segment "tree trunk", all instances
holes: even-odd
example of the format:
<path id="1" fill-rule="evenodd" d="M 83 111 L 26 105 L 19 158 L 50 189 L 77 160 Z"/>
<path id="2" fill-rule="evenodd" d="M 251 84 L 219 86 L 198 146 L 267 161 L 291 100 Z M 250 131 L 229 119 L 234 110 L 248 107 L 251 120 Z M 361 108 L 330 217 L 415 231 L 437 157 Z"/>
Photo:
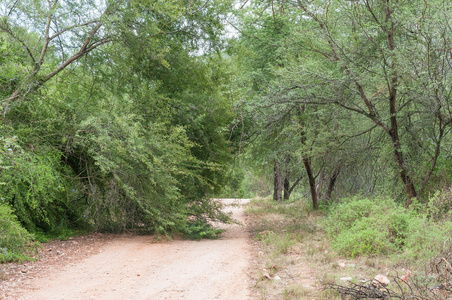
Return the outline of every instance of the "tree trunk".
<path id="1" fill-rule="evenodd" d="M 325 198 L 326 200 L 330 200 L 331 198 L 332 192 L 334 188 L 337 178 L 338 177 L 340 173 L 342 168 L 342 164 L 341 164 L 333 170 L 333 172 L 330 177 L 329 182 L 326 193 Z"/>
<path id="2" fill-rule="evenodd" d="M 406 205 L 409 206 L 412 202 L 412 198 L 418 197 L 417 195 L 415 187 L 411 177 L 409 174 L 405 164 L 404 159 L 402 152 L 398 135 L 397 130 L 395 130 L 393 134 L 390 134 L 393 144 L 394 152 L 396 160 L 400 170 L 400 175 L 406 191 L 407 196 L 407 200 Z"/>
<path id="3" fill-rule="evenodd" d="M 323 171 L 321 171 L 318 177 L 318 181 L 316 185 L 316 194 L 318 199 L 321 199 L 323 184 L 325 180 L 325 176 L 326 176 Z"/>
<path id="4" fill-rule="evenodd" d="M 276 160 L 274 162 L 274 185 L 273 200 L 276 201 L 277 201 L 278 189 L 277 191 L 278 183 L 277 185 L 278 179 L 278 168 Z"/>
<path id="5" fill-rule="evenodd" d="M 286 202 L 286 200 L 289 200 L 291 191 L 290 190 L 290 179 L 289 181 L 290 175 L 290 166 L 291 156 L 288 154 L 286 154 L 284 160 L 285 171 L 284 174 L 284 182 L 283 186 L 284 190 L 284 196 L 283 198 Z"/>
<path id="6" fill-rule="evenodd" d="M 275 159 L 274 168 L 274 190 L 273 199 L 279 203 L 282 203 L 282 195 L 283 183 L 282 176 L 281 172 L 280 167 L 277 161 Z"/>
<path id="7" fill-rule="evenodd" d="M 302 178 L 302 176 L 300 176 L 289 189 L 288 191 L 289 197 L 295 187 L 298 185 Z"/>
<path id="8" fill-rule="evenodd" d="M 315 179 L 312 171 L 310 159 L 309 159 L 306 157 L 302 159 L 308 176 L 310 189 L 313 206 L 313 208 L 317 210 L 319 206 L 318 203 L 318 199 L 316 189 Z"/>
<path id="9" fill-rule="evenodd" d="M 392 74 L 391 82 L 389 92 L 389 98 L 390 120 L 391 126 L 388 134 L 390 135 L 393 145 L 394 152 L 397 163 L 400 169 L 400 175 L 406 190 L 407 196 L 407 200 L 406 204 L 410 205 L 413 197 L 418 197 L 414 185 L 414 184 L 405 164 L 398 131 L 397 112 L 396 102 L 397 98 L 398 74 L 397 70 L 396 55 L 394 51 L 396 48 L 394 39 L 395 29 L 395 25 L 392 19 L 392 14 L 393 12 L 390 8 L 388 3 L 386 9 L 386 20 L 389 25 L 387 33 L 388 34 L 387 38 L 389 49 L 393 53 L 392 56 L 391 66 Z"/>
<path id="10" fill-rule="evenodd" d="M 284 201 L 289 200 L 290 196 L 290 185 L 289 180 L 287 174 L 284 179 Z"/>
<path id="11" fill-rule="evenodd" d="M 311 160 L 309 156 L 305 154 L 303 156 L 303 161 L 308 178 L 313 206 L 314 209 L 318 209 L 318 199 L 316 189 L 315 178 L 313 174 L 311 164 Z M 301 137 L 301 144 L 306 147 L 306 134 L 303 127 L 304 127 L 303 121 L 301 117 L 302 115 L 302 111 L 299 107 L 298 110 L 298 114 L 300 118 L 299 123 L 300 124 L 302 128 L 300 133 Z"/>

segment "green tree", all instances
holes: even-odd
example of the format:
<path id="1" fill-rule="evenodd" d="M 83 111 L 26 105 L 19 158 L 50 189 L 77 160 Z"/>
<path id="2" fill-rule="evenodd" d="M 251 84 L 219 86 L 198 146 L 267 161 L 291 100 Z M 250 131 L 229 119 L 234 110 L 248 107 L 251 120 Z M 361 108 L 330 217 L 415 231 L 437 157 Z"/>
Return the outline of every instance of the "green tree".
<path id="1" fill-rule="evenodd" d="M 27 228 L 52 229 L 63 219 L 71 224 L 82 223 L 98 229 L 119 229 L 140 225 L 159 232 L 179 231 L 193 234 L 192 228 L 208 220 L 228 221 L 229 217 L 222 212 L 220 205 L 209 198 L 225 184 L 223 173 L 230 156 L 226 130 L 231 118 L 222 82 L 226 77 L 221 59 L 215 52 L 222 45 L 218 36 L 222 27 L 215 17 L 221 12 L 221 2 L 195 3 L 184 1 L 128 1 L 97 3 L 85 1 L 76 6 L 65 2 L 34 2 L 23 1 L 9 7 L 5 4 L 1 28 L 5 41 L 2 46 L 21 50 L 13 57 L 10 53 L 5 58 L 11 66 L 17 59 L 17 73 L 23 75 L 5 96 L 2 122 L 9 124 L 6 139 L 15 141 L 22 156 L 9 156 L 8 152 L 2 153 L 12 167 L 11 174 L 22 174 L 21 180 L 12 181 L 9 172 L 0 172 L 0 178 L 12 184 L 5 191 L 9 203 L 16 207 L 23 206 L 23 215 L 16 209 L 21 222 L 27 224 Z M 41 168 L 49 172 L 48 177 L 25 179 L 27 167 L 37 173 Z M 66 182 L 63 191 L 68 197 L 59 196 L 60 181 Z M 75 218 L 67 218 L 60 210 L 73 213 Z M 40 209 L 43 215 L 32 218 L 35 209 Z M 96 6 L 91 15 L 83 13 Z M 68 203 L 67 209 L 61 208 L 66 198 Z M 28 21 L 30 31 L 22 30 Z M 36 192 L 38 186 L 43 192 Z"/>
<path id="2" fill-rule="evenodd" d="M 442 144 L 450 130 L 451 121 L 449 109 L 451 97 L 450 54 L 450 28 L 451 4 L 446 1 L 417 1 L 413 2 L 395 1 L 300 1 L 284 2 L 285 12 L 289 15 L 291 34 L 287 40 L 286 58 L 273 92 L 274 97 L 285 97 L 285 102 L 319 106 L 337 106 L 336 113 L 351 113 L 362 126 L 362 133 L 375 126 L 385 133 L 393 154 L 394 165 L 405 190 L 408 205 L 412 198 L 423 195 L 434 172 L 442 149 Z M 258 2 L 275 17 L 274 3 Z M 428 145 L 423 141 L 430 139 Z M 419 166 L 423 167 L 422 171 L 418 171 Z"/>
<path id="3" fill-rule="evenodd" d="M 284 190 L 284 199 L 288 199 L 296 186 L 301 182 L 305 173 L 314 208 L 318 209 L 323 180 L 324 158 L 335 150 L 335 144 L 338 140 L 326 125 L 336 124 L 342 116 L 333 116 L 329 107 L 312 107 L 303 102 L 293 98 L 290 89 L 285 89 L 284 85 L 287 78 L 285 72 L 294 60 L 298 59 L 299 55 L 293 45 L 292 36 L 298 16 L 285 11 L 283 6 L 279 6 L 278 11 L 268 3 L 256 3 L 240 16 L 240 41 L 236 47 L 237 56 L 244 71 L 242 78 L 242 85 L 249 87 L 245 93 L 244 100 L 238 103 L 248 111 L 248 117 L 253 119 L 254 126 L 250 128 L 249 136 L 252 141 L 249 150 L 254 154 L 253 159 L 259 158 L 267 162 L 272 161 L 274 184 L 274 198 L 278 203 L 282 201 Z M 334 182 L 330 187 L 330 195 L 334 186 Z M 333 179 L 337 179 L 338 173 Z"/>

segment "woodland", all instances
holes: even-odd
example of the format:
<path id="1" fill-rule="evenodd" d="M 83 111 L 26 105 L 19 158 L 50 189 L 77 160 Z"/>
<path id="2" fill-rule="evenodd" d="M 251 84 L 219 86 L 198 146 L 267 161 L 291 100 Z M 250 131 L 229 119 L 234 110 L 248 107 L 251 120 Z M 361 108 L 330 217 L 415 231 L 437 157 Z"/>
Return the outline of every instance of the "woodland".
<path id="1" fill-rule="evenodd" d="M 347 197 L 362 195 L 369 198 L 388 197 L 401 207 L 434 210 L 436 214 L 447 215 L 452 209 L 452 38 L 452 3 L 447 0 L 117 0 L 3 0 L 0 4 L 0 247 L 0 261 L 20 259 L 30 241 L 64 236 L 86 231 L 120 231 L 138 229 L 165 235 L 182 234 L 196 238 L 215 236 L 219 232 L 209 225 L 210 221 L 232 222 L 213 198 L 225 196 L 232 197 L 272 196 L 277 203 L 308 202 L 312 210 L 325 209 Z"/>

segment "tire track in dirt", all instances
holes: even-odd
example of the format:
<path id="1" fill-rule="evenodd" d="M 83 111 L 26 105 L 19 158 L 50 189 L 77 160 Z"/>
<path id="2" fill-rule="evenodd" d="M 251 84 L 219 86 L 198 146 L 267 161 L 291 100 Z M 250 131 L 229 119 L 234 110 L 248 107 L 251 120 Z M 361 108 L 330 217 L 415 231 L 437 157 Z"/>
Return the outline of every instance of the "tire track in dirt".
<path id="1" fill-rule="evenodd" d="M 102 252 L 48 274 L 39 274 L 22 287 L 20 299 L 166 299 L 238 299 L 251 299 L 250 280 L 247 275 L 252 257 L 252 250 L 246 230 L 241 226 L 234 224 L 221 226 L 227 230 L 220 239 L 196 241 L 178 240 L 154 243 L 151 236 L 123 236 L 102 248 Z M 228 206 L 228 210 L 232 212 L 235 219 L 244 222 L 245 219 L 242 206 L 248 200 L 237 200 L 241 206 Z M 234 200 L 224 199 L 225 204 L 232 204 Z"/>

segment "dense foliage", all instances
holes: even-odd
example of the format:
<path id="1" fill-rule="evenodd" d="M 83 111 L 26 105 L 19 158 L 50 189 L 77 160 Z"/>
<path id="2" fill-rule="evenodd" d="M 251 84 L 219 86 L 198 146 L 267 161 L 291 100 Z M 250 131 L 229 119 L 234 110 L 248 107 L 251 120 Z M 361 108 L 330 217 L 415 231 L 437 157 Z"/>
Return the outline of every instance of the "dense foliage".
<path id="1" fill-rule="evenodd" d="M 344 196 L 372 194 L 410 206 L 414 203 L 427 207 L 430 199 L 437 199 L 430 212 L 441 216 L 445 199 L 429 197 L 452 184 L 452 113 L 451 2 L 446 0 L 410 1 L 382 0 L 238 1 L 219 0 L 201 1 L 182 0 L 60 1 L 2 1 L 0 8 L 0 205 L 10 208 L 25 230 L 40 234 L 82 229 L 117 230 L 138 227 L 161 233 L 181 232 L 198 237 L 217 233 L 205 223 L 209 220 L 228 222 L 229 218 L 211 198 L 217 195 L 249 196 L 251 191 L 262 194 L 273 193 L 276 202 L 310 196 L 314 210 Z M 403 236 L 405 211 L 385 201 L 375 207 L 381 213 L 396 220 Z M 392 252 L 409 242 L 396 235 L 390 245 L 368 245 L 348 252 Z M 381 232 L 367 232 L 355 239 L 374 237 L 374 241 L 388 234 Z M 365 202 L 364 207 L 371 210 L 375 203 Z M 360 230 L 366 226 L 360 221 L 354 226 Z"/>
<path id="2" fill-rule="evenodd" d="M 252 166 L 265 169 L 270 179 L 274 178 L 274 199 L 280 201 L 282 191 L 289 196 L 293 185 L 300 183 L 311 196 L 314 208 L 318 208 L 320 202 L 336 197 L 359 193 L 387 194 L 409 205 L 415 197 L 425 204 L 429 194 L 451 184 L 450 154 L 452 64 L 450 54 L 450 44 L 452 7 L 449 1 L 440 0 L 420 1 L 346 1 L 313 0 L 309 1 L 251 1 L 236 14 L 235 26 L 240 33 L 240 38 L 231 50 L 239 59 L 242 72 L 236 80 L 240 88 L 238 106 L 251 121 L 245 131 L 253 157 Z"/>
<path id="3" fill-rule="evenodd" d="M 186 1 L 80 1 L 76 3 L 55 1 L 23 1 L 5 2 L 0 5 L 0 95 L 1 99 L 0 136 L 0 183 L 1 207 L 14 214 L 20 223 L 8 217 L 21 233 L 16 235 L 28 238 L 25 229 L 40 236 L 49 234 L 57 236 L 66 231 L 83 229 L 120 230 L 137 227 L 160 233 L 180 232 L 197 237 L 215 236 L 220 232 L 206 225 L 207 220 L 228 222 L 230 217 L 221 211 L 221 205 L 210 199 L 226 184 L 226 169 L 232 153 L 228 129 L 233 116 L 225 83 L 229 77 L 228 68 L 220 54 L 223 25 L 218 20 L 226 3 L 221 1 L 205 3 Z M 23 243 L 16 242 L 18 251 Z"/>
<path id="4" fill-rule="evenodd" d="M 23 260 L 28 259 L 32 256 L 28 256 L 28 254 L 32 255 L 34 250 L 36 250 L 38 245 L 33 242 L 33 236 L 24 229 L 19 222 L 10 207 L 2 204 L 0 207 L 0 263 L 7 262 L 13 260 Z"/>

